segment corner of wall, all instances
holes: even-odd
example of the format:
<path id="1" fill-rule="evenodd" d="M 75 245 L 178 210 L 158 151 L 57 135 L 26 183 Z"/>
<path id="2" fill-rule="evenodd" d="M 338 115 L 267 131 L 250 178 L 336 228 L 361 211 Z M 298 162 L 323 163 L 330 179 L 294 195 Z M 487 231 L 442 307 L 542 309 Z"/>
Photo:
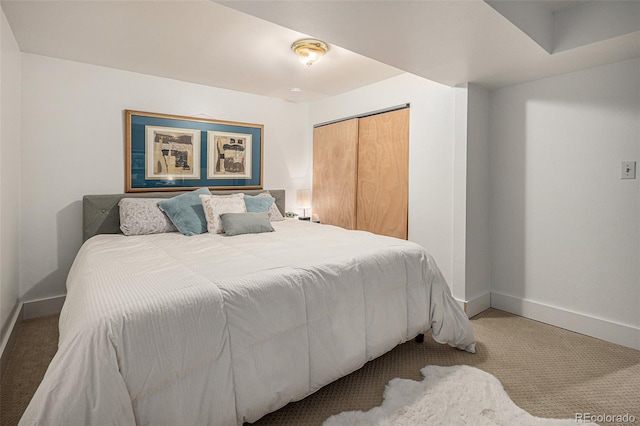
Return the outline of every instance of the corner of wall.
<path id="1" fill-rule="evenodd" d="M 21 113 L 21 53 L 3 10 L 0 9 L 0 328 L 2 332 L 0 340 L 4 341 L 7 337 L 10 322 L 18 304 L 20 279 L 19 270 L 19 259 L 20 237 L 19 231 L 20 207 L 21 135 L 20 131 Z"/>
<path id="2" fill-rule="evenodd" d="M 15 308 L 9 316 L 9 319 L 2 329 L 2 337 L 0 340 L 0 377 L 3 375 L 8 361 L 9 356 L 14 346 L 17 336 L 18 329 L 22 321 L 23 313 L 23 308 L 21 303 L 17 302 Z"/>
<path id="3" fill-rule="evenodd" d="M 466 84 L 454 88 L 455 94 L 454 137 L 454 156 L 452 176 L 453 186 L 452 259 L 453 271 L 451 287 L 454 297 L 466 301 L 466 269 L 467 255 L 466 244 L 467 222 L 467 166 L 468 102 L 468 89 Z"/>
<path id="4" fill-rule="evenodd" d="M 454 184 L 453 207 L 453 262 L 454 268 L 452 288 L 454 296 L 469 302 L 478 299 L 483 300 L 490 292 L 490 254 L 488 249 L 490 245 L 489 222 L 489 136 L 488 91 L 481 86 L 469 83 L 455 88 L 455 143 L 453 180 Z M 479 306 L 488 307 L 488 303 L 482 302 Z"/>

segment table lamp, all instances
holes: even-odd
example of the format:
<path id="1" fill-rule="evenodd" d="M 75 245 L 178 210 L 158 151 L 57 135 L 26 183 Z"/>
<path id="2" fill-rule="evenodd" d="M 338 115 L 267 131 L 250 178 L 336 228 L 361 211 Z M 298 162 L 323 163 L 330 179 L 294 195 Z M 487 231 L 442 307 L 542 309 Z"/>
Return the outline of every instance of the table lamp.
<path id="1" fill-rule="evenodd" d="M 306 215 L 306 210 L 311 208 L 311 189 L 297 189 L 297 203 L 298 209 L 303 209 L 303 215 L 298 218 L 301 220 L 305 220 L 309 221 L 310 217 Z"/>

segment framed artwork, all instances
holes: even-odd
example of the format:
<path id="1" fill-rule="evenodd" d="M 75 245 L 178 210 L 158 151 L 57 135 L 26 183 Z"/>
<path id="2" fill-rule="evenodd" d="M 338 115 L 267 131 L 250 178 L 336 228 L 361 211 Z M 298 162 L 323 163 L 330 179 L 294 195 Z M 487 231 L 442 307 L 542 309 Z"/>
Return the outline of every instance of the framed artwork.
<path id="1" fill-rule="evenodd" d="M 207 179 L 213 179 L 244 178 L 251 179 L 252 155 L 251 157 L 252 139 L 251 134 L 244 134 L 209 131 L 207 137 L 207 141 L 208 145 L 207 149 L 209 157 L 207 161 Z"/>
<path id="2" fill-rule="evenodd" d="M 209 187 L 213 189 L 262 189 L 263 129 L 262 125 L 135 111 L 125 109 L 125 192 L 136 192 L 186 190 L 202 187 Z"/>
<path id="3" fill-rule="evenodd" d="M 173 180 L 178 179 L 200 179 L 200 168 L 194 166 L 200 163 L 199 159 L 200 151 L 200 132 L 196 130 L 166 127 L 146 126 L 145 145 L 145 179 Z"/>

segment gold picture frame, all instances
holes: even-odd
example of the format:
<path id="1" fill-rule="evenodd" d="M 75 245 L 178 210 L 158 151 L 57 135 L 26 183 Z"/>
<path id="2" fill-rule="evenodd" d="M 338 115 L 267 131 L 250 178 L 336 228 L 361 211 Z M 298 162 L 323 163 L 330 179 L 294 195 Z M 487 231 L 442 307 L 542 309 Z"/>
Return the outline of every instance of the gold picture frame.
<path id="1" fill-rule="evenodd" d="M 201 187 L 208 187 L 212 189 L 262 189 L 263 175 L 263 125 L 130 110 L 125 110 L 125 192 L 139 192 L 189 190 Z"/>

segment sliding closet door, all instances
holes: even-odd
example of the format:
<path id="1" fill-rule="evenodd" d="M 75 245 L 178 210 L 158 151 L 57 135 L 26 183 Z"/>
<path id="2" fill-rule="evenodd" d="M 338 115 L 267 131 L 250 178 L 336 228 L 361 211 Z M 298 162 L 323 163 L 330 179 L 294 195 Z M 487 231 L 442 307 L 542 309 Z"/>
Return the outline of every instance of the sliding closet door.
<path id="1" fill-rule="evenodd" d="M 359 124 L 357 210 L 357 229 L 369 231 L 374 233 L 406 239 L 408 232 L 408 159 L 409 137 L 409 108 L 361 118 Z"/>
<path id="2" fill-rule="evenodd" d="M 312 213 L 317 214 L 321 223 L 334 225 L 349 229 L 356 229 L 356 204 L 358 144 L 358 119 L 349 120 L 314 128 L 313 165 L 313 188 Z"/>

